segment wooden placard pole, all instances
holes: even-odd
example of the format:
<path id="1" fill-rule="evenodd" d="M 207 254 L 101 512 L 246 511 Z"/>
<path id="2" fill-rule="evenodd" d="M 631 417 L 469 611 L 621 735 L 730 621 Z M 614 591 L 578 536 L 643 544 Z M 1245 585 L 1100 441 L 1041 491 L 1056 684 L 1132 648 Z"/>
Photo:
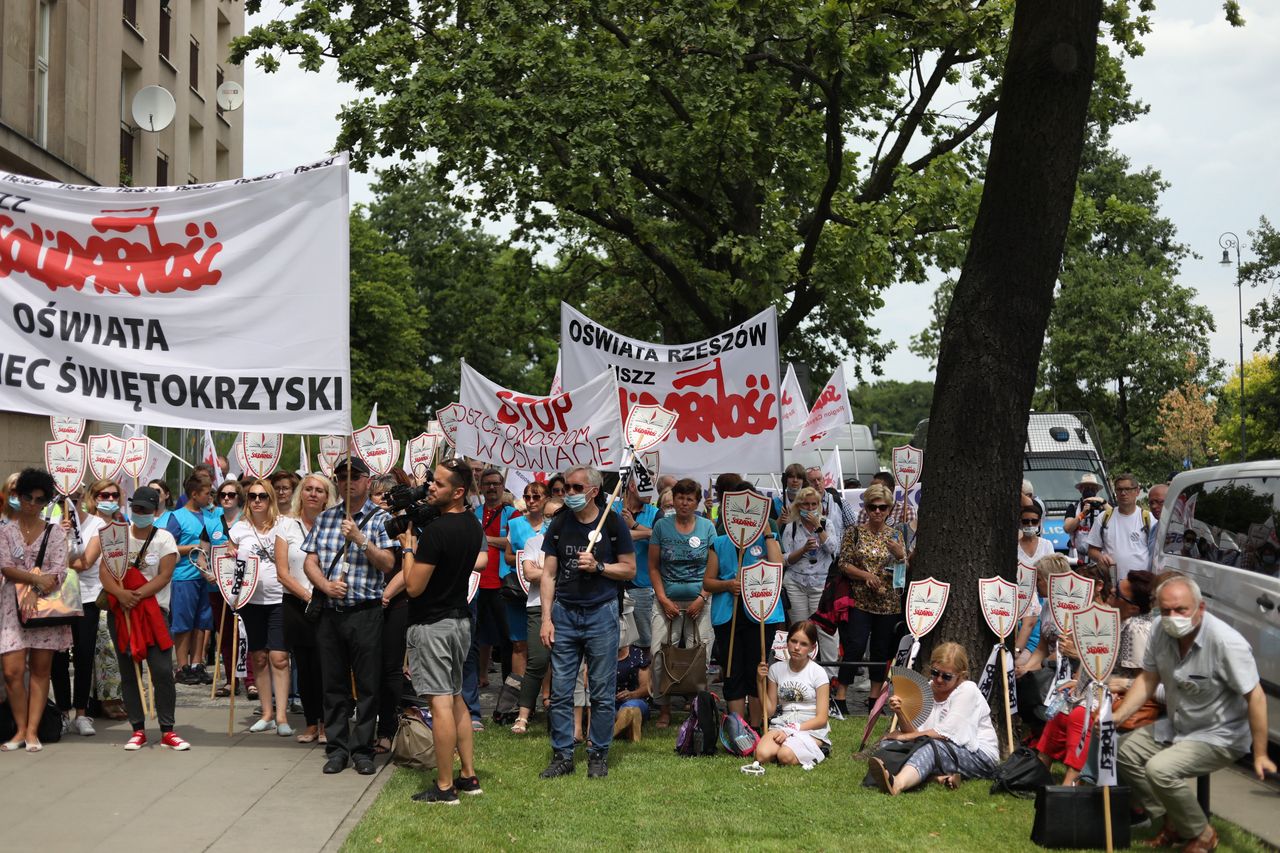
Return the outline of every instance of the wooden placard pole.
<path id="1" fill-rule="evenodd" d="M 595 528 L 589 538 L 589 542 L 591 549 L 600 541 L 602 528 L 614 503 L 621 493 L 625 469 L 629 468 L 634 458 L 634 452 L 629 445 L 623 455 L 623 463 L 619 470 L 619 478 L 605 506 L 601 512 Z"/>
<path id="2" fill-rule="evenodd" d="M 225 598 L 223 598 L 218 627 L 214 640 L 214 663 L 213 682 L 211 686 L 210 699 L 216 698 L 216 692 L 220 682 L 221 642 L 224 635 L 225 621 L 227 610 L 227 604 Z"/>
<path id="3" fill-rule="evenodd" d="M 731 673 L 732 669 L 734 642 L 736 637 L 736 624 L 739 606 L 739 600 L 734 600 L 734 607 L 731 619 L 731 629 L 729 647 L 726 659 L 725 669 L 723 677 L 727 681 Z M 738 566 L 736 576 L 741 583 L 741 575 L 743 560 L 744 562 L 745 549 L 738 548 Z M 739 594 L 735 599 L 740 599 L 741 595 Z"/>
<path id="4" fill-rule="evenodd" d="M 1110 785 L 1103 785 L 1103 792 L 1104 817 L 1105 831 L 1105 841 L 1107 853 L 1112 853 L 1113 849 L 1113 843 L 1112 820 L 1110 794 Z"/>
<path id="5" fill-rule="evenodd" d="M 144 716 L 149 716 L 149 705 L 147 697 L 147 688 L 142 676 L 140 664 L 130 649 L 129 657 L 132 661 L 135 674 L 136 683 L 138 687 L 140 699 L 142 705 Z M 132 648 L 132 643 L 133 631 L 129 611 L 122 607 L 121 611 L 124 617 L 126 628 L 130 638 L 130 645 Z"/>
<path id="6" fill-rule="evenodd" d="M 1000 680 L 1003 686 L 1002 690 L 1007 740 L 1007 750 L 1003 756 L 1007 757 L 1015 748 L 1012 725 L 1010 697 L 1008 683 L 1008 648 L 1002 644 L 999 659 Z"/>
<path id="7" fill-rule="evenodd" d="M 763 734 L 767 736 L 769 729 L 768 708 L 766 703 L 767 687 L 767 677 L 760 677 L 758 687 L 758 693 L 762 711 Z M 765 623 L 763 619 L 759 622 L 760 642 L 760 646 L 762 653 L 762 661 L 767 662 L 769 651 L 765 644 L 766 640 Z"/>

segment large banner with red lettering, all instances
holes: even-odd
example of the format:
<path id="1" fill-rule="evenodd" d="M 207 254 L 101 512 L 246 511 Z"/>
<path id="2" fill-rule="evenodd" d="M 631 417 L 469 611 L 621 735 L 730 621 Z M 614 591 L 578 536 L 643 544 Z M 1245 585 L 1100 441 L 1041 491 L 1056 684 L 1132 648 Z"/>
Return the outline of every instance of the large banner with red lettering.
<path id="1" fill-rule="evenodd" d="M 531 396 L 500 387 L 461 362 L 460 399 L 455 437 L 457 453 L 503 468 L 528 472 L 562 471 L 575 465 L 586 465 L 604 470 L 618 470 L 626 442 L 617 404 L 617 385 L 613 372 L 604 371 L 590 381 L 559 394 L 548 396 Z"/>
<path id="2" fill-rule="evenodd" d="M 345 154 L 287 171 L 224 182 L 155 188 L 72 186 L 0 172 L 0 321 L 5 343 L 0 349 L 0 409 L 158 426 L 294 433 L 347 433 L 350 429 L 348 218 L 347 158 Z"/>
<path id="3" fill-rule="evenodd" d="M 660 447 L 664 470 L 680 474 L 777 472 L 783 467 L 776 311 L 771 307 L 742 324 L 704 341 L 677 345 L 656 344 L 627 337 L 602 326 L 567 304 L 561 303 L 561 366 L 564 387 L 583 385 L 608 369 L 616 374 L 623 421 L 632 405 L 657 404 L 678 414 L 675 428 Z"/>

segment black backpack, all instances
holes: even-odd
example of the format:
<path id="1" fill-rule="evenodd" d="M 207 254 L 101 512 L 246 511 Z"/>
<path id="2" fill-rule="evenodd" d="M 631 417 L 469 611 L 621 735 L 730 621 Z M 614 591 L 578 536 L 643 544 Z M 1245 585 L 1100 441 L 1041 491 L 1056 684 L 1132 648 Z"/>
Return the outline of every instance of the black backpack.
<path id="1" fill-rule="evenodd" d="M 708 691 L 702 691 L 695 695 L 691 704 L 689 717 L 683 722 L 677 734 L 675 750 L 677 754 L 685 757 L 708 756 L 715 754 L 722 714 L 716 696 Z"/>
<path id="2" fill-rule="evenodd" d="M 1039 788 L 1055 783 L 1049 770 L 1040 759 L 1036 751 L 1022 744 L 1007 759 L 995 768 L 990 794 L 1009 793 L 1021 798 L 1030 799 Z"/>

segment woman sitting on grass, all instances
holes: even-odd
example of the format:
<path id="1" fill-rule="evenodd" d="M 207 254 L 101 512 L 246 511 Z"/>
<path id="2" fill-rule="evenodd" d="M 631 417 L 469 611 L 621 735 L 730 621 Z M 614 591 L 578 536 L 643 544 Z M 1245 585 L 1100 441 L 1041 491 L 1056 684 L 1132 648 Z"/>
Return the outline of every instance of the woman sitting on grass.
<path id="1" fill-rule="evenodd" d="M 890 697 L 889 705 L 897 717 L 900 731 L 886 735 L 885 740 L 915 740 L 922 737 L 930 739 L 911 753 L 901 771 L 894 777 L 879 758 L 870 758 L 870 772 L 881 789 L 892 796 L 917 786 L 932 778 L 950 788 L 955 788 L 963 778 L 990 778 L 999 756 L 998 740 L 990 718 L 989 706 L 976 685 L 967 678 L 969 667 L 966 651 L 958 643 L 946 642 L 934 649 L 930 662 L 931 687 L 935 703 L 932 711 L 919 728 L 904 714 L 901 697 Z"/>
<path id="2" fill-rule="evenodd" d="M 768 680 L 763 712 L 770 716 L 772 728 L 760 741 L 753 756 L 761 764 L 776 760 L 779 765 L 800 765 L 806 770 L 823 761 L 830 750 L 828 715 L 830 683 L 827 672 L 811 660 L 810 654 L 818 644 L 818 628 L 811 620 L 801 620 L 790 627 L 787 641 L 788 661 L 769 664 L 759 663 L 758 676 Z"/>

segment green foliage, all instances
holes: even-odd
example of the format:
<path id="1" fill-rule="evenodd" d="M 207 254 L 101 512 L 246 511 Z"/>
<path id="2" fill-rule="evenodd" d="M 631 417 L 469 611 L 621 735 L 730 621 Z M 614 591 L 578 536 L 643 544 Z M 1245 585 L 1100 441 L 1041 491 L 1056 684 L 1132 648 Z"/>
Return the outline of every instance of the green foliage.
<path id="1" fill-rule="evenodd" d="M 1280 358 L 1272 354 L 1256 353 L 1245 364 L 1245 398 L 1247 459 L 1280 459 Z M 1217 434 L 1220 444 L 1222 462 L 1240 461 L 1240 373 L 1237 365 L 1218 391 L 1218 425 Z"/>
<path id="2" fill-rule="evenodd" d="M 1241 264 L 1239 272 L 1240 282 L 1249 284 L 1253 288 L 1264 287 L 1268 290 L 1265 297 L 1249 310 L 1246 320 L 1250 327 L 1262 335 L 1259 346 L 1264 349 L 1274 349 L 1280 341 L 1280 294 L 1275 293 L 1275 283 L 1280 280 L 1280 234 L 1264 215 L 1260 220 L 1257 229 L 1249 231 L 1254 259 Z"/>
<path id="3" fill-rule="evenodd" d="M 912 434 L 920 420 L 929 416 L 933 393 L 933 383 L 924 381 L 903 382 L 890 380 L 883 380 L 873 383 L 865 383 L 853 390 L 850 395 L 854 419 L 859 423 L 877 425 L 879 429 Z M 908 442 L 905 437 L 886 436 L 880 443 L 882 451 Z"/>
<path id="4" fill-rule="evenodd" d="M 478 216 L 511 218 L 520 239 L 553 240 L 569 248 L 560 269 L 589 275 L 557 280 L 585 288 L 580 301 L 624 307 L 671 342 L 709 336 L 771 304 L 778 306 L 784 357 L 803 361 L 821 375 L 849 352 L 877 366 L 889 347 L 866 322 L 892 281 L 924 281 L 926 268 L 957 269 L 981 191 L 987 128 L 996 110 L 998 84 L 1014 3 L 971 0 L 916 4 L 886 0 L 850 5 L 819 1 L 742 4 L 699 0 L 572 2 L 537 0 L 410 4 L 400 0 L 284 0 L 295 12 L 258 25 L 232 45 L 234 62 L 252 55 L 269 72 L 286 53 L 313 71 L 329 60 L 364 96 L 344 107 L 337 147 L 351 150 L 356 169 L 376 155 L 410 162 L 429 150 L 433 165 L 412 179 L 428 179 L 462 208 Z M 1142 111 L 1130 102 L 1119 60 L 1104 52 L 1092 114 L 1102 128 Z M 1120 51 L 1134 53 L 1147 26 L 1146 6 L 1109 4 L 1107 26 Z M 944 104 L 939 92 L 945 82 L 969 94 L 958 103 Z"/>
<path id="5" fill-rule="evenodd" d="M 419 404 L 430 378 L 422 366 L 426 361 L 426 348 L 422 332 L 426 325 L 426 315 L 412 287 L 412 271 L 408 258 L 394 250 L 392 243 L 372 225 L 364 208 L 357 206 L 350 217 L 351 324 L 351 374 L 353 386 L 353 426 L 363 426 L 373 403 L 379 404 L 379 423 L 392 425 L 394 433 L 403 441 L 420 433 L 426 424 Z"/>

